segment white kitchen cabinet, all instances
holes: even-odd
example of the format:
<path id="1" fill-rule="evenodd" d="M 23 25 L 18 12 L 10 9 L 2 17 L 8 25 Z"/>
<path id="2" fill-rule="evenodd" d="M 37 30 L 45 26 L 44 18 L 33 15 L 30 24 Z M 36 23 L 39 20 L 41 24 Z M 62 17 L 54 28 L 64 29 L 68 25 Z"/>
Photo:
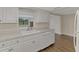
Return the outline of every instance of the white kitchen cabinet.
<path id="1" fill-rule="evenodd" d="M 0 8 L 0 15 L 2 18 L 1 19 L 1 23 L 17 23 L 18 19 L 18 8 L 16 7 L 2 7 L 4 8 Z"/>
<path id="2" fill-rule="evenodd" d="M 7 8 L 3 8 L 3 12 L 4 10 L 3 14 L 4 18 L 3 16 L 3 23 L 17 23 L 18 19 L 18 8 L 14 7 L 5 7 Z"/>
<path id="3" fill-rule="evenodd" d="M 1 6 L 0 9 L 0 24 L 2 22 L 3 12 Z"/>
<path id="4" fill-rule="evenodd" d="M 38 22 L 48 22 L 50 13 L 49 13 L 45 11 L 37 11 L 35 14 L 35 21 Z"/>
<path id="5" fill-rule="evenodd" d="M 18 39 L 14 39 L 12 40 L 0 42 L 0 49 L 6 47 L 16 44 L 18 44 L 19 40 Z"/>
<path id="6" fill-rule="evenodd" d="M 38 51 L 47 47 L 56 41 L 52 39 L 55 39 L 54 35 L 50 32 L 46 32 L 46 33 L 37 34 L 37 35 L 28 36 L 29 38 L 29 40 L 27 40 L 27 36 L 26 39 L 27 41 L 21 42 L 21 44 L 17 47 L 20 47 L 21 50 L 19 51 L 26 52 L 31 52 Z M 39 38 L 38 39 L 38 37 L 39 37 Z M 23 37 L 23 39 L 24 39 L 24 38 Z M 32 38 L 32 39 L 31 40 L 31 38 Z"/>
<path id="7" fill-rule="evenodd" d="M 32 52 L 37 51 L 33 42 L 34 40 L 30 41 L 23 42 L 20 44 L 18 46 L 19 49 L 18 50 L 19 52 Z M 16 46 L 16 48 L 17 48 L 17 47 Z M 16 51 L 17 51 L 17 50 L 16 50 Z"/>
<path id="8" fill-rule="evenodd" d="M 40 50 L 45 48 L 49 46 L 50 45 L 55 43 L 55 38 L 54 34 L 55 36 L 54 31 L 45 31 L 47 32 L 42 32 L 31 35 L 28 35 L 20 37 L 15 38 L 12 40 L 7 41 L 3 42 L 2 43 L 6 44 L 3 46 L 5 47 L 0 47 L 0 51 L 3 52 L 31 52 L 40 51 Z M 0 44 L 0 46 L 2 46 L 2 44 Z"/>
<path id="9" fill-rule="evenodd" d="M 13 46 L 9 46 L 2 49 L 0 49 L 0 52 L 16 52 L 14 51 L 18 49 L 16 49 L 17 45 L 11 45 Z"/>
<path id="10" fill-rule="evenodd" d="M 19 15 L 22 16 L 26 16 L 24 15 L 28 16 L 26 15 L 31 16 L 35 17 L 31 20 L 34 20 L 36 22 L 48 22 L 48 21 L 50 17 L 50 13 L 46 11 L 42 10 L 35 10 L 27 8 L 19 8 Z"/>

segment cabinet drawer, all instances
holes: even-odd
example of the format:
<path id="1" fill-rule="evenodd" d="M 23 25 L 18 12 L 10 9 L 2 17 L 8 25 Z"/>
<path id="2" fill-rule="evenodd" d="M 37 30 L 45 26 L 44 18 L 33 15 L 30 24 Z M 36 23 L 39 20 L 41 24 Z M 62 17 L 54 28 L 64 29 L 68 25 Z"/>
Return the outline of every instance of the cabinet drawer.
<path id="1" fill-rule="evenodd" d="M 32 40 L 24 42 L 23 41 L 20 45 L 19 43 L 18 50 L 15 50 L 18 51 L 19 50 L 21 52 L 31 52 L 38 51 L 39 47 L 38 49 L 37 43 L 39 43 L 39 42 L 35 41 L 39 39 L 37 39 L 32 39 Z M 41 44 L 39 44 L 39 45 L 40 45 Z"/>
<path id="2" fill-rule="evenodd" d="M 34 40 L 30 41 L 24 42 L 18 44 L 16 47 L 10 49 L 13 49 L 14 52 L 31 52 L 35 51 L 35 48 L 34 44 L 35 44 Z"/>
<path id="3" fill-rule="evenodd" d="M 13 39 L 15 40 L 3 41 L 5 42 L 0 42 L 0 48 L 2 48 L 13 45 L 19 43 L 19 40 L 17 39 Z"/>
<path id="4" fill-rule="evenodd" d="M 0 52 L 14 52 L 15 50 L 16 45 L 11 45 L 13 46 L 10 46 L 0 49 Z"/>
<path id="5" fill-rule="evenodd" d="M 32 52 L 36 49 L 34 49 L 34 45 L 30 40 L 29 42 L 25 42 L 22 44 L 21 45 L 21 52 Z"/>
<path id="6" fill-rule="evenodd" d="M 32 39 L 37 39 L 41 36 L 38 34 L 34 34 L 36 35 L 24 36 L 19 39 L 20 44 L 21 43 L 28 42 L 34 40 Z"/>
<path id="7" fill-rule="evenodd" d="M 34 39 L 37 39 L 41 37 L 45 37 L 44 36 L 49 34 L 49 32 L 45 32 L 47 33 L 41 33 L 28 36 L 24 36 L 20 38 L 19 39 L 19 40 L 22 44 L 22 42 L 30 41 Z"/>

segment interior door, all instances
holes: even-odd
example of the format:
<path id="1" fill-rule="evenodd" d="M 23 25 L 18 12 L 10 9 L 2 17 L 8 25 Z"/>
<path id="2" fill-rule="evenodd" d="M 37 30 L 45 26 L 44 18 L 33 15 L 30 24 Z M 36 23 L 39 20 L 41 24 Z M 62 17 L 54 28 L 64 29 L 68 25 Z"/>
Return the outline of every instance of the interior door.
<path id="1" fill-rule="evenodd" d="M 77 19 L 78 13 L 77 11 L 75 15 L 74 26 L 74 46 L 76 49 L 76 44 L 77 32 Z"/>
<path id="2" fill-rule="evenodd" d="M 77 33 L 76 43 L 76 47 L 74 48 L 76 48 L 76 52 L 79 52 L 79 33 Z"/>
<path id="3" fill-rule="evenodd" d="M 75 32 L 79 32 L 79 11 L 77 11 L 75 17 Z"/>
<path id="4" fill-rule="evenodd" d="M 74 28 L 74 46 L 76 51 L 79 51 L 79 11 L 77 11 L 75 15 Z"/>

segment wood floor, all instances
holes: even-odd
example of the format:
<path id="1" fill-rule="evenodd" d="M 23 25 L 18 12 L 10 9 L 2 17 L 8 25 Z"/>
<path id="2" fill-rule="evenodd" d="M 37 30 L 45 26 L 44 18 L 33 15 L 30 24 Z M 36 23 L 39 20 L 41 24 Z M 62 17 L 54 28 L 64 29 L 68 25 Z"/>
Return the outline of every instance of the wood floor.
<path id="1" fill-rule="evenodd" d="M 62 35 L 63 36 L 57 35 L 56 36 L 56 40 L 55 44 L 53 44 L 47 48 L 44 49 L 39 52 L 75 52 L 73 41 L 73 38 L 68 36 Z"/>

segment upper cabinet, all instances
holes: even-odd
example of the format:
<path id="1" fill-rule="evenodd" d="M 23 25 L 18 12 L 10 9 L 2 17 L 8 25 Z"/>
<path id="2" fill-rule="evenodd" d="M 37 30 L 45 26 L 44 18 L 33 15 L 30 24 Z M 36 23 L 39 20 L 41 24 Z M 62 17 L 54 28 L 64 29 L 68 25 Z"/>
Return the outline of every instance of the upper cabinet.
<path id="1" fill-rule="evenodd" d="M 5 8 L 0 8 L 0 15 L 1 23 L 17 23 L 18 19 L 18 8 L 14 7 L 3 7 Z"/>
<path id="2" fill-rule="evenodd" d="M 50 14 L 49 12 L 42 10 L 37 10 L 33 9 L 35 10 L 27 8 L 23 8 L 11 7 L 5 7 L 1 8 L 0 6 L 0 23 L 17 23 L 19 18 L 19 17 L 23 17 L 30 18 L 31 21 L 38 22 L 48 22 Z"/>
<path id="3" fill-rule="evenodd" d="M 36 22 L 48 22 L 50 13 L 45 11 L 39 10 L 41 11 L 37 11 L 35 14 L 35 18 Z"/>
<path id="4" fill-rule="evenodd" d="M 3 16 L 2 8 L 0 6 L 0 24 L 2 21 L 2 14 Z"/>
<path id="5" fill-rule="evenodd" d="M 30 20 L 33 20 L 35 22 L 48 22 L 50 13 L 46 11 L 42 10 L 37 10 L 39 9 L 34 10 L 36 9 L 26 8 L 19 8 L 19 15 L 22 16 L 32 16 L 34 17 Z"/>

